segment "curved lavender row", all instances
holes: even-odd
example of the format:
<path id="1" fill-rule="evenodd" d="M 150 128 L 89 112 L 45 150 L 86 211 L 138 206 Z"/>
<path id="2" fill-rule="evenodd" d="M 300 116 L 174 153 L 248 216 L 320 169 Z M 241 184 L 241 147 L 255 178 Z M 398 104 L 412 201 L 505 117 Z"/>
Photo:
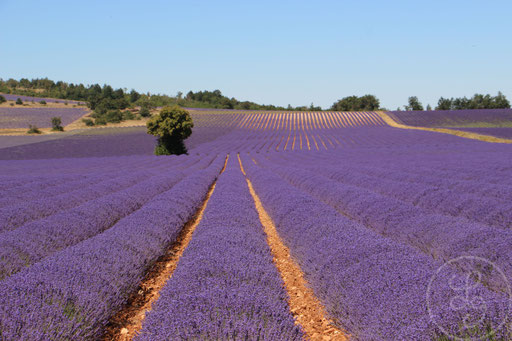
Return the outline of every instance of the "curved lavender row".
<path id="1" fill-rule="evenodd" d="M 29 222 L 47 217 L 57 213 L 77 206 L 83 203 L 96 198 L 104 196 L 113 192 L 119 191 L 136 184 L 157 172 L 158 168 L 153 170 L 143 170 L 135 173 L 131 173 L 127 171 L 121 173 L 122 175 L 114 179 L 108 178 L 105 179 L 103 175 L 98 176 L 104 180 L 79 190 L 60 194 L 52 197 L 36 199 L 40 197 L 36 194 L 35 200 L 15 204 L 0 208 L 0 232 L 12 230 L 17 228 Z M 186 157 L 185 164 L 195 161 Z M 161 169 L 165 167 L 162 164 Z M 84 184 L 88 183 L 87 179 Z"/>
<path id="2" fill-rule="evenodd" d="M 7 178 L 2 176 L 0 179 L 0 192 L 2 196 L 8 195 L 12 195 L 32 189 L 32 186 L 42 187 L 49 186 L 56 183 L 64 184 L 68 182 L 77 180 L 84 179 L 84 175 L 77 175 L 73 174 L 71 175 L 63 175 L 27 177 L 26 176 L 12 177 Z"/>
<path id="3" fill-rule="evenodd" d="M 412 248 L 383 237 L 337 213 L 333 209 L 286 183 L 279 176 L 255 166 L 250 159 L 244 157 L 244 166 L 263 203 L 276 225 L 278 231 L 303 270 L 309 283 L 339 327 L 344 328 L 357 340 L 426 340 L 439 334 L 428 313 L 425 297 L 430 279 L 441 264 Z M 457 312 L 451 310 L 448 303 L 455 294 L 449 287 L 449 278 L 459 275 L 450 270 L 448 277 L 443 277 L 436 287 L 436 298 L 433 303 L 436 308 L 436 316 L 442 316 L 444 324 L 448 325 L 451 331 L 458 331 L 465 313 L 464 309 Z M 488 304 L 489 320 L 503 319 L 508 302 L 480 285 L 478 293 Z"/>
<path id="4" fill-rule="evenodd" d="M 15 230 L 0 235 L 0 279 L 10 276 L 23 268 L 41 260 L 58 251 L 92 237 L 108 229 L 120 219 L 139 209 L 147 202 L 157 195 L 169 189 L 186 176 L 183 171 L 174 170 L 166 174 L 155 176 L 124 190 L 91 201 L 67 211 L 56 214 L 44 219 L 27 224 Z M 201 161 L 200 166 L 192 169 L 201 169 L 208 165 L 212 158 Z"/>
<path id="5" fill-rule="evenodd" d="M 512 247 L 512 231 L 506 231 L 458 218 L 449 217 L 429 212 L 392 198 L 375 193 L 369 190 L 349 185 L 341 184 L 310 172 L 289 167 L 269 167 L 274 173 L 278 174 L 294 186 L 303 190 L 360 223 L 389 238 L 416 248 L 437 260 L 448 261 L 461 255 L 469 255 L 482 257 L 498 265 L 508 278 L 512 278 L 512 259 L 509 251 Z M 495 290 L 506 290 L 499 278 L 487 284 Z"/>
<path id="6" fill-rule="evenodd" d="M 224 159 L 219 157 L 207 169 L 196 171 L 168 191 L 161 194 L 146 204 L 143 208 L 118 222 L 111 228 L 103 233 L 62 251 L 3 281 L 0 290 L 0 334 L 4 340 L 84 340 L 99 339 L 109 318 L 125 304 L 132 291 L 136 289 L 148 268 L 165 250 L 174 241 L 185 222 L 190 219 L 199 207 L 209 187 L 223 167 Z"/>
<path id="7" fill-rule="evenodd" d="M 508 228 L 512 227 L 512 203 L 494 198 L 482 197 L 448 189 L 432 187 L 420 184 L 414 184 L 410 183 L 406 185 L 402 183 L 394 181 L 390 181 L 369 177 L 363 177 L 356 175 L 349 179 L 348 173 L 338 171 L 332 172 L 322 172 L 322 174 L 333 180 L 339 181 L 370 189 L 375 192 L 424 208 L 428 211 L 440 213 L 456 217 L 464 217 L 472 221 L 479 222 L 491 226 L 503 228 Z"/>
<path id="8" fill-rule="evenodd" d="M 46 176 L 51 174 L 55 175 L 60 174 L 81 174 L 85 171 L 92 172 L 113 166 L 124 167 L 135 162 L 152 162 L 162 158 L 152 155 L 148 156 L 134 155 L 128 156 L 97 157 L 81 158 L 61 158 L 58 160 L 50 159 L 24 160 L 0 160 L 0 175 L 5 176 L 22 176 L 33 177 L 42 174 Z M 55 167 L 57 160 L 59 167 Z M 168 160 L 174 159 L 174 157 L 169 157 Z"/>
<path id="9" fill-rule="evenodd" d="M 160 296 L 145 319 L 142 330 L 137 340 L 188 340 L 192 339 L 219 340 L 249 339 L 270 340 L 301 340 L 303 336 L 299 327 L 295 325 L 287 303 L 287 296 L 283 288 L 283 283 L 273 263 L 268 245 L 244 177 L 241 172 L 236 157 L 232 157 L 228 162 L 227 169 L 219 178 L 203 217 L 171 278 L 160 292 Z"/>
<path id="10" fill-rule="evenodd" d="M 478 180 L 479 183 L 485 183 L 512 186 L 512 179 L 507 178 L 512 170 L 512 166 L 507 162 L 512 150 L 511 146 L 505 145 L 497 146 L 482 143 L 473 146 L 473 153 L 478 157 L 470 157 L 465 151 L 472 146 L 463 144 L 458 148 L 441 152 L 437 150 L 429 151 L 422 148 L 413 150 L 415 153 L 421 152 L 423 157 L 419 158 L 409 152 L 398 154 L 392 148 L 389 153 L 367 153 L 363 154 L 356 150 L 352 152 L 344 150 L 342 155 L 334 155 L 330 152 L 316 153 L 319 155 L 311 155 L 317 160 L 321 158 L 331 161 L 335 158 L 335 162 L 354 164 L 358 169 L 362 167 L 378 168 L 386 171 L 399 172 L 401 176 L 412 176 L 419 180 L 422 176 L 429 181 L 438 182 L 442 179 L 465 182 Z M 410 167 L 413 162 L 415 167 Z"/>
<path id="11" fill-rule="evenodd" d="M 115 165 L 111 167 L 89 173 L 84 171 L 84 174 L 76 180 L 66 182 L 61 184 L 58 177 L 51 176 L 35 183 L 30 183 L 25 186 L 15 188 L 9 191 L 1 192 L 5 197 L 0 199 L 0 208 L 9 205 L 13 205 L 22 201 L 27 205 L 29 201 L 36 200 L 41 197 L 47 199 L 62 194 L 69 194 L 72 192 L 82 190 L 88 186 L 110 179 L 125 175 L 128 168 L 131 173 L 138 171 L 147 171 L 149 175 L 156 173 L 163 167 L 186 167 L 190 162 L 191 158 L 176 158 L 178 157 L 165 160 L 155 160 L 146 163 L 135 160 L 132 164 L 126 164 L 121 168 Z"/>
<path id="12" fill-rule="evenodd" d="M 87 173 L 80 177 L 76 176 L 72 179 L 67 181 L 62 181 L 60 176 L 45 177 L 43 181 L 32 182 L 25 185 L 13 188 L 8 191 L 1 191 L 3 198 L 0 198 L 0 208 L 24 202 L 24 204 L 28 204 L 27 201 L 32 201 L 43 197 L 47 199 L 51 197 L 63 194 L 68 194 L 75 191 L 80 191 L 87 187 L 109 179 L 116 178 L 126 173 L 126 170 L 112 169 L 101 172 Z M 131 172 L 147 170 L 151 170 L 151 165 L 133 164 L 130 168 Z"/>
<path id="13" fill-rule="evenodd" d="M 386 180 L 372 176 L 367 176 L 354 169 L 327 167 L 318 167 L 318 160 L 314 165 L 301 163 L 301 168 L 305 167 L 316 174 L 320 174 L 332 180 L 363 188 L 423 208 L 429 212 L 435 212 L 456 217 L 463 217 L 476 222 L 499 228 L 510 228 L 512 224 L 512 204 L 504 199 L 482 197 L 452 190 L 415 183 L 404 184 L 403 182 Z M 501 191 L 506 192 L 506 188 Z"/>
<path id="14" fill-rule="evenodd" d="M 371 156 L 372 164 L 368 165 L 359 163 L 366 156 L 359 156 L 360 160 L 352 158 L 349 160 L 343 156 L 330 154 L 320 156 L 299 158 L 295 155 L 272 156 L 273 161 L 280 162 L 286 160 L 291 160 L 303 162 L 307 164 L 314 164 L 322 160 L 329 164 L 340 164 L 336 166 L 327 166 L 327 169 L 338 170 L 345 170 L 349 173 L 356 173 L 374 177 L 380 179 L 385 179 L 407 183 L 421 184 L 449 189 L 460 192 L 482 196 L 495 198 L 507 202 L 512 199 L 512 184 L 507 184 L 506 178 L 511 170 L 503 170 L 503 174 L 499 175 L 502 180 L 497 184 L 489 183 L 483 180 L 478 176 L 473 176 L 473 179 L 466 179 L 460 176 L 460 171 L 452 171 L 451 175 L 446 173 L 436 174 L 437 170 L 434 164 L 420 173 L 413 173 L 410 166 L 411 162 L 415 163 L 415 171 L 419 167 L 417 160 L 397 160 L 396 158 L 390 159 L 396 164 L 392 165 L 383 164 L 385 163 Z M 499 174 L 495 169 L 489 169 L 495 162 L 482 160 L 479 162 L 486 166 L 485 172 L 489 172 Z M 476 169 L 471 164 L 471 169 Z M 508 158 L 504 154 L 503 158 Z"/>

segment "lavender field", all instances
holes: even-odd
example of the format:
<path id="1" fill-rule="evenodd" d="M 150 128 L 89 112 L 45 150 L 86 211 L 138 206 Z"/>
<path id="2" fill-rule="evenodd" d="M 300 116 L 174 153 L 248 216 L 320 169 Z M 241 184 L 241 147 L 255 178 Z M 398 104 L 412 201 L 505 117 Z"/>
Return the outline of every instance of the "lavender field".
<path id="1" fill-rule="evenodd" d="M 50 103 L 65 103 L 76 104 L 80 103 L 79 101 L 67 100 L 63 99 L 47 98 L 35 97 L 31 96 L 27 96 L 12 94 L 8 94 L 0 93 L 7 101 L 15 101 L 19 98 L 24 102 L 39 102 L 44 100 L 45 102 Z"/>
<path id="2" fill-rule="evenodd" d="M 512 145 L 489 143 L 433 132 L 392 128 L 373 112 L 260 112 L 192 110 L 195 128 L 187 143 L 188 155 L 153 157 L 154 139 L 139 128 L 120 130 L 105 128 L 71 134 L 55 140 L 6 143 L 0 155 L 0 340 L 471 340 L 512 340 Z M 439 113 L 421 117 L 402 112 L 392 113 L 399 123 L 432 127 L 475 122 L 502 123 L 512 118 L 510 111 L 483 113 Z M 297 289 L 296 276 L 303 280 L 320 307 L 321 317 L 309 315 L 310 297 Z M 289 260 L 297 267 L 285 272 L 280 264 Z M 280 242 L 287 255 L 275 250 Z M 167 270 L 164 281 L 154 279 Z"/>
<path id="3" fill-rule="evenodd" d="M 51 117 L 61 117 L 64 126 L 69 124 L 83 116 L 87 113 L 87 109 L 83 108 L 37 108 L 15 107 L 0 107 L 0 130 L 5 129 L 28 128 L 29 125 L 35 125 L 40 128 L 44 128 L 51 127 Z"/>
<path id="4" fill-rule="evenodd" d="M 393 111 L 389 113 L 395 121 L 406 125 L 426 127 L 488 127 L 512 127 L 512 109 L 476 109 L 474 110 L 448 110 L 426 111 Z"/>

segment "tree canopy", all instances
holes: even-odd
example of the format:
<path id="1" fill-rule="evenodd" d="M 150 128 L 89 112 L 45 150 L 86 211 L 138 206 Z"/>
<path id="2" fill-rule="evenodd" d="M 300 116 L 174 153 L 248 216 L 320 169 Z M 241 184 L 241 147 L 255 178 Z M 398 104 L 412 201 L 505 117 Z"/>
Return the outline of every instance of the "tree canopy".
<path id="1" fill-rule="evenodd" d="M 496 96 L 492 96 L 488 94 L 485 95 L 481 94 L 476 94 L 471 98 L 461 97 L 463 98 L 447 98 L 441 97 L 438 102 L 436 110 L 452 110 L 475 109 L 503 109 L 510 108 L 510 103 L 506 97 L 500 92 Z"/>
<path id="2" fill-rule="evenodd" d="M 147 123 L 147 133 L 158 137 L 158 144 L 155 150 L 155 155 L 161 155 L 182 154 L 187 152 L 183 141 L 192 134 L 192 129 L 194 125 L 191 117 L 188 111 L 178 106 L 167 106 L 162 109 L 158 115 L 152 117 Z"/>
<path id="3" fill-rule="evenodd" d="M 373 95 L 365 95 L 360 97 L 356 96 L 351 96 L 345 97 L 339 100 L 332 105 L 331 110 L 336 111 L 369 111 L 378 110 L 380 106 L 379 100 Z"/>
<path id="4" fill-rule="evenodd" d="M 424 110 L 423 106 L 420 102 L 416 96 L 412 96 L 408 98 L 408 104 L 409 105 L 405 106 L 405 110 L 412 111 L 420 111 Z"/>

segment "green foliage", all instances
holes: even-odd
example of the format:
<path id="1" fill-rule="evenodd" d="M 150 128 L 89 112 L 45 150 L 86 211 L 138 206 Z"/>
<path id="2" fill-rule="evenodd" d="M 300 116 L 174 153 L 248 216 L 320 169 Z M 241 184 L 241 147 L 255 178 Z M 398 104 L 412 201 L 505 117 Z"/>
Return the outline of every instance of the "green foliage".
<path id="1" fill-rule="evenodd" d="M 83 121 L 81 122 L 85 123 L 86 126 L 94 126 L 95 124 L 93 120 L 91 119 L 85 118 L 81 120 Z"/>
<path id="2" fill-rule="evenodd" d="M 145 107 L 141 107 L 141 109 L 139 111 L 140 116 L 143 117 L 147 117 L 151 116 L 150 110 L 147 107 L 143 106 Z"/>
<path id="3" fill-rule="evenodd" d="M 336 102 L 332 105 L 331 110 L 336 111 L 369 111 L 378 110 L 380 106 L 379 100 L 373 95 L 365 95 L 360 97 L 356 96 L 349 96 L 341 99 Z"/>
<path id="4" fill-rule="evenodd" d="M 408 98 L 408 105 L 405 106 L 405 110 L 410 111 L 421 111 L 424 109 L 422 104 L 421 104 L 416 96 L 412 96 Z"/>
<path id="5" fill-rule="evenodd" d="M 23 104 L 23 100 L 22 102 L 21 98 L 17 98 L 16 102 L 14 102 L 18 105 L 22 105 Z"/>
<path id="6" fill-rule="evenodd" d="M 45 100 L 41 100 L 39 103 L 42 105 L 46 105 L 47 103 Z"/>
<path id="7" fill-rule="evenodd" d="M 438 102 L 436 110 L 452 110 L 475 109 L 503 109 L 510 108 L 510 103 L 506 97 L 499 91 L 498 94 L 494 97 L 488 94 L 485 95 L 481 94 L 476 94 L 471 98 L 461 97 L 463 98 L 450 98 L 450 99 L 441 97 Z"/>
<path id="8" fill-rule="evenodd" d="M 159 114 L 151 118 L 147 123 L 147 133 L 158 137 L 158 144 L 155 150 L 155 155 L 161 155 L 182 154 L 187 152 L 183 141 L 191 135 L 193 126 L 193 121 L 188 111 L 177 106 L 169 106 L 162 108 Z"/>
<path id="9" fill-rule="evenodd" d="M 104 115 L 102 115 L 107 123 L 120 123 L 123 119 L 123 114 L 120 110 L 116 109 L 117 110 L 111 110 L 107 111 Z"/>
<path id="10" fill-rule="evenodd" d="M 1 95 L 0 96 L 0 104 L 3 103 L 7 102 L 6 101 L 5 97 Z"/>
<path id="11" fill-rule="evenodd" d="M 62 122 L 61 117 L 52 117 L 51 120 L 52 127 L 52 131 L 64 131 L 64 129 L 61 124 L 62 124 Z"/>
<path id="12" fill-rule="evenodd" d="M 138 99 L 139 101 L 140 95 L 137 91 L 136 91 L 132 89 L 130 93 L 130 97 L 129 99 L 130 103 L 135 103 Z"/>
<path id="13" fill-rule="evenodd" d="M 98 117 L 100 118 L 96 118 L 94 122 L 95 125 L 106 125 L 107 123 L 106 119 L 103 117 Z"/>
<path id="14" fill-rule="evenodd" d="M 29 125 L 29 130 L 26 132 L 29 134 L 40 134 L 42 133 L 37 126 L 33 125 Z"/>
<path id="15" fill-rule="evenodd" d="M 122 119 L 125 120 L 131 120 L 135 119 L 135 115 L 130 111 L 129 110 L 122 112 Z"/>

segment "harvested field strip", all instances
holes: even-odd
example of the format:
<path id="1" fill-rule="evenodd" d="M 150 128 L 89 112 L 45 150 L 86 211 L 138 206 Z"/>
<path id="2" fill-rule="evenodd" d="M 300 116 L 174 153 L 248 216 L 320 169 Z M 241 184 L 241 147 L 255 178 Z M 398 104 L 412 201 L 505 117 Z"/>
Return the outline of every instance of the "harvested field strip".
<path id="1" fill-rule="evenodd" d="M 250 180 L 246 177 L 246 180 L 262 225 L 267 236 L 267 240 L 274 258 L 274 262 L 285 284 L 286 290 L 289 296 L 290 309 L 310 340 L 347 340 L 348 338 L 344 332 L 335 327 L 333 323 L 328 319 L 324 308 L 313 292 L 309 287 L 300 268 L 292 258 L 288 249 L 284 244 L 280 237 L 272 220 L 263 206 L 259 197 L 255 191 Z M 246 176 L 240 156 L 238 157 L 242 173 Z"/>
<path id="2" fill-rule="evenodd" d="M 409 126 L 395 122 L 389 115 L 383 112 L 376 112 L 389 126 L 397 128 L 406 129 L 418 130 L 429 131 L 447 134 L 454 135 L 460 137 L 488 142 L 493 143 L 502 143 L 511 144 L 512 140 L 510 139 L 501 138 L 464 131 L 452 129 L 441 128 L 437 128 L 417 127 Z"/>
<path id="3" fill-rule="evenodd" d="M 151 306 L 159 297 L 159 292 L 163 288 L 174 272 L 183 253 L 189 243 L 196 228 L 200 223 L 209 200 L 216 186 L 216 180 L 209 189 L 204 200 L 196 214 L 186 223 L 173 244 L 153 265 L 135 293 L 130 298 L 126 306 L 117 314 L 111 319 L 105 334 L 102 340 L 131 340 L 135 337 L 142 327 L 142 323 L 145 318 L 147 312 L 151 310 Z M 229 156 L 228 154 L 220 174 L 225 170 Z"/>

